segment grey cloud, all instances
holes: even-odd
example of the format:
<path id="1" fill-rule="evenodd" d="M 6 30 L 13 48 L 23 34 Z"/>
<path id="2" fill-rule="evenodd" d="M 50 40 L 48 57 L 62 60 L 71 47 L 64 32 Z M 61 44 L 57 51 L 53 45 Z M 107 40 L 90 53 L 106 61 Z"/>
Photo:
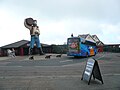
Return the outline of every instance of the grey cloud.
<path id="1" fill-rule="evenodd" d="M 98 21 L 107 22 L 111 22 L 116 23 L 114 22 L 119 22 L 120 18 L 119 19 L 120 13 L 120 1 L 118 0 L 23 0 L 5 0 L 8 1 L 3 4 L 7 4 L 14 8 L 18 13 L 23 12 L 30 13 L 34 13 L 38 14 L 43 18 L 53 19 L 57 20 L 62 19 L 67 17 L 68 18 L 81 17 Z"/>
<path id="2" fill-rule="evenodd" d="M 44 0 L 44 2 L 40 2 L 40 5 L 37 5 L 37 6 L 42 14 L 48 17 L 53 19 L 70 17 L 70 18 L 73 17 L 73 18 L 76 17 L 82 17 L 90 19 L 98 20 L 103 21 L 114 22 L 118 22 L 120 20 L 119 15 L 120 17 L 120 8 L 119 4 L 120 6 L 120 1 L 118 0 L 90 0 L 64 0 L 56 1 L 58 0 L 53 0 L 47 1 L 49 0 Z"/>

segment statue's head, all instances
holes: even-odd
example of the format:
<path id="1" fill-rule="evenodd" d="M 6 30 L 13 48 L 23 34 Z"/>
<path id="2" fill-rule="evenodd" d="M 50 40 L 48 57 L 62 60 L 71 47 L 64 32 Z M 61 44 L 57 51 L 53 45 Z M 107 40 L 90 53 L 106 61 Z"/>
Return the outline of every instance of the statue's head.
<path id="1" fill-rule="evenodd" d="M 33 26 L 37 26 L 37 20 L 34 20 L 33 22 Z"/>

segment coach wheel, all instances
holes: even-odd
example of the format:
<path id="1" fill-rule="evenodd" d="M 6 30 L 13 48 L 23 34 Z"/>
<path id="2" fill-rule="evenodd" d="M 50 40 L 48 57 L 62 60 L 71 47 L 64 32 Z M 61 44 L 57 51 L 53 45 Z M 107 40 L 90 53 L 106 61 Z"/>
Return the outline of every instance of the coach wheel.
<path id="1" fill-rule="evenodd" d="M 95 57 L 96 53 L 96 51 L 94 54 Z"/>
<path id="2" fill-rule="evenodd" d="M 89 57 L 88 52 L 86 53 L 86 57 Z"/>

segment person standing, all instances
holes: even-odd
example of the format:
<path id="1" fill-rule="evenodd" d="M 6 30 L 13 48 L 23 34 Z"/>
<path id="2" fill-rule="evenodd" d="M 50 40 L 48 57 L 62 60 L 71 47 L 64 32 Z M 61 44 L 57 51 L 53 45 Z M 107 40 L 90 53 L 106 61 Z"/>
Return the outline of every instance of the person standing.
<path id="1" fill-rule="evenodd" d="M 29 52 L 31 56 L 33 53 L 34 43 L 36 43 L 37 49 L 38 47 L 39 53 L 40 55 L 44 55 L 43 50 L 42 52 L 42 47 L 41 46 L 39 37 L 40 33 L 39 26 L 37 26 L 37 20 L 33 20 L 33 21 L 32 25 L 27 25 L 25 21 L 24 23 L 26 26 L 30 31 L 31 38 L 30 45 L 30 52 Z"/>

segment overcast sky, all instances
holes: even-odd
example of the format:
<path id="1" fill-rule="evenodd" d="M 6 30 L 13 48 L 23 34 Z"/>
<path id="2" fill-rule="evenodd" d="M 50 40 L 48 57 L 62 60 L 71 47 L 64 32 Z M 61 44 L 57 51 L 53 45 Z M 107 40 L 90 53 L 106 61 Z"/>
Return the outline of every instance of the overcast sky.
<path id="1" fill-rule="evenodd" d="M 34 18 L 38 21 L 38 25 L 40 28 L 41 36 L 40 34 L 40 39 L 41 43 L 50 44 L 63 44 L 67 42 L 67 38 L 70 37 L 71 33 L 75 34 L 74 35 L 74 36 L 78 36 L 80 34 L 86 34 L 97 35 L 98 37 L 103 43 L 108 44 L 120 44 L 120 0 L 0 0 L 0 46 L 1 46 L 15 42 L 23 39 L 26 40 L 30 40 L 29 30 L 28 29 L 24 27 L 24 19 L 30 17 Z"/>

